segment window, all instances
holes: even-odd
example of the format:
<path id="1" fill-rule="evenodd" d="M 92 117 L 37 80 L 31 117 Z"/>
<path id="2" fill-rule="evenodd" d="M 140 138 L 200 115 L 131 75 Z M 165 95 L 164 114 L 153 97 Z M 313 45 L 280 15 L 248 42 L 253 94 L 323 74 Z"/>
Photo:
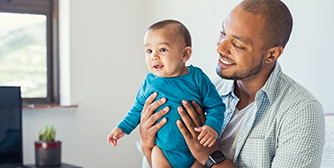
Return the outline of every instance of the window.
<path id="1" fill-rule="evenodd" d="M 59 76 L 58 53 L 58 0 L 0 0 L 0 19 L 1 23 L 0 30 L 0 85 L 5 86 L 21 86 L 22 100 L 23 104 L 59 104 Z"/>

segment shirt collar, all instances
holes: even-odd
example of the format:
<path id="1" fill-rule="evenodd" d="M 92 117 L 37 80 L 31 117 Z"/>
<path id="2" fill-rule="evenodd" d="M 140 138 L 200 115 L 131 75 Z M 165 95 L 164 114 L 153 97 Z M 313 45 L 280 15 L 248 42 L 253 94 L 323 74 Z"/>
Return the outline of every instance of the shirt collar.
<path id="1" fill-rule="evenodd" d="M 260 91 L 263 91 L 267 96 L 271 104 L 273 102 L 275 94 L 277 89 L 279 89 L 277 84 L 278 80 L 282 74 L 282 72 L 280 64 L 277 61 L 275 65 L 275 66 L 272 72 L 267 80 L 265 84 L 261 89 Z"/>
<path id="2" fill-rule="evenodd" d="M 226 80 L 226 82 L 224 86 L 221 90 L 220 94 L 222 95 L 220 96 L 227 96 L 229 94 L 234 95 L 234 80 Z"/>
<path id="3" fill-rule="evenodd" d="M 277 85 L 278 78 L 282 75 L 282 72 L 280 64 L 277 61 L 275 65 L 275 66 L 269 77 L 264 85 L 259 92 L 264 92 L 271 103 L 273 100 L 277 89 L 279 89 Z M 234 93 L 234 80 L 224 80 L 224 86 L 221 82 L 217 83 L 222 85 L 223 86 L 216 86 L 220 88 L 219 91 L 221 96 L 226 96 L 230 94 L 230 95 L 235 96 Z"/>

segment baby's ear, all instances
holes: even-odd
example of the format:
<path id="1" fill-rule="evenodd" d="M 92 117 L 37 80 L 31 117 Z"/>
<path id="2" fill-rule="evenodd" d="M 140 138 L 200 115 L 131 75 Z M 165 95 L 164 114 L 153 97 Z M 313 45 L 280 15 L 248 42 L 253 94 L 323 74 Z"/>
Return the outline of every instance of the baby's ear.
<path id="1" fill-rule="evenodd" d="M 188 46 L 184 48 L 182 62 L 184 62 L 184 63 L 188 61 L 190 59 L 192 52 L 192 48 L 189 46 Z"/>

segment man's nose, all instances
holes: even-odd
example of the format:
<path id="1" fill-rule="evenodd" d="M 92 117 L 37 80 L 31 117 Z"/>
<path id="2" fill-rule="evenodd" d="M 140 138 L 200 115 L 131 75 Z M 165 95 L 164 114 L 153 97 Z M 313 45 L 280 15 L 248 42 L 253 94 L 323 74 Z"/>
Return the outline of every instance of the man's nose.
<path id="1" fill-rule="evenodd" d="M 231 49 L 231 44 L 228 43 L 228 39 L 227 41 L 226 38 L 219 38 L 217 42 L 217 52 L 220 53 L 224 54 L 225 55 L 229 55 L 231 54 L 230 47 Z"/>

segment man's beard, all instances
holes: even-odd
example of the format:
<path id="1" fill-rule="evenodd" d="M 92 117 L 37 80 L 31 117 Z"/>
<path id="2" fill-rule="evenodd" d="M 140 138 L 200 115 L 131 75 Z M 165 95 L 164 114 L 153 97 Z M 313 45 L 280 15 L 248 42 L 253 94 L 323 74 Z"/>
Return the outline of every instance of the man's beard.
<path id="1" fill-rule="evenodd" d="M 232 75 L 228 76 L 229 75 L 224 75 L 224 74 L 220 72 L 220 69 L 219 64 L 216 69 L 216 73 L 222 78 L 224 79 L 235 80 L 241 80 L 249 78 L 259 73 L 263 66 L 262 63 L 264 56 L 263 54 L 262 58 L 258 64 L 254 67 L 248 70 L 242 69 L 244 70 L 235 71 Z"/>

